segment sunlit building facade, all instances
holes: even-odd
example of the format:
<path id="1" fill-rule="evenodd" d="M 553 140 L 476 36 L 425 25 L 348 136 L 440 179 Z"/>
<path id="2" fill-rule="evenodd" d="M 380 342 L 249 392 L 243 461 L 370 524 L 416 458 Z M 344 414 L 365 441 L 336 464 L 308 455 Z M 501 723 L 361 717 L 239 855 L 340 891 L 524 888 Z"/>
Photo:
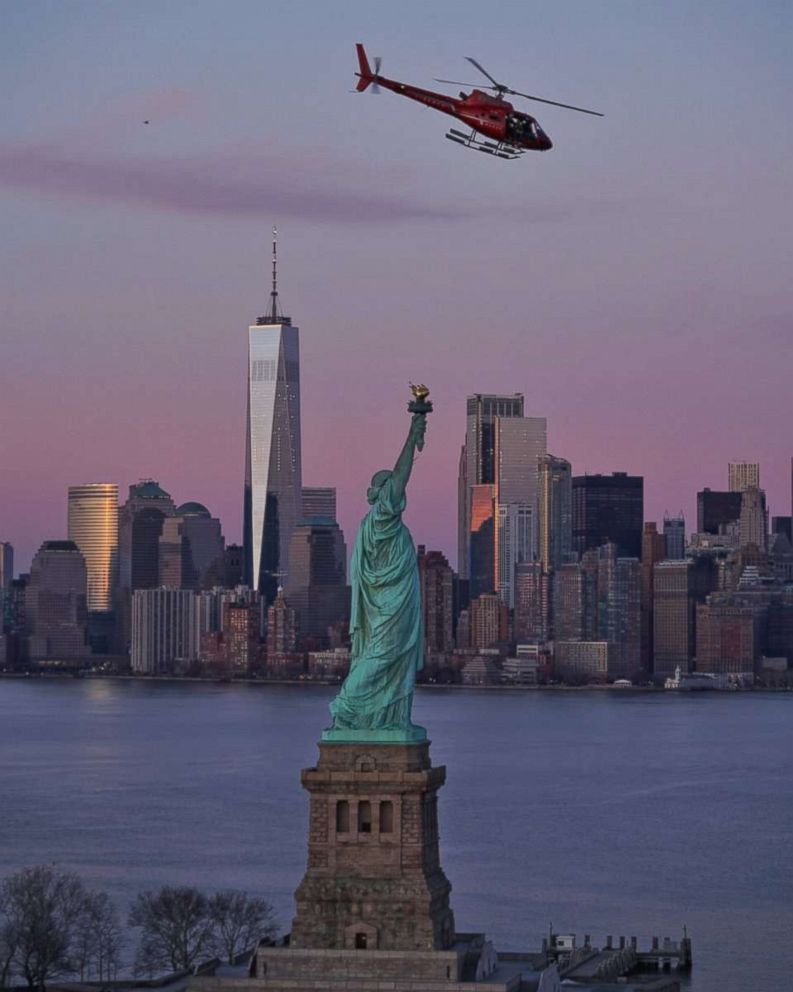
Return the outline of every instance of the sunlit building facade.
<path id="1" fill-rule="evenodd" d="M 469 558 L 470 584 L 471 599 L 486 593 L 494 593 L 497 585 L 496 564 L 496 514 L 495 487 L 489 483 L 470 487 L 470 532 L 467 545 Z"/>
<path id="2" fill-rule="evenodd" d="M 113 608 L 113 593 L 118 577 L 118 485 L 111 483 L 90 483 L 68 487 L 68 538 L 77 545 L 85 560 L 87 572 L 87 604 L 89 612 L 110 612 Z"/>
<path id="3" fill-rule="evenodd" d="M 496 426 L 498 418 L 523 417 L 524 399 L 522 395 L 476 394 L 467 397 L 466 412 L 466 433 L 459 464 L 458 485 L 458 572 L 462 579 L 472 578 L 471 537 L 475 532 L 471 519 L 473 510 L 474 490 L 478 485 L 496 485 Z"/>
<path id="4" fill-rule="evenodd" d="M 735 463 L 728 463 L 728 487 L 731 492 L 743 492 L 748 489 L 752 488 L 756 489 L 760 487 L 760 468 L 759 463 L 737 462 Z"/>

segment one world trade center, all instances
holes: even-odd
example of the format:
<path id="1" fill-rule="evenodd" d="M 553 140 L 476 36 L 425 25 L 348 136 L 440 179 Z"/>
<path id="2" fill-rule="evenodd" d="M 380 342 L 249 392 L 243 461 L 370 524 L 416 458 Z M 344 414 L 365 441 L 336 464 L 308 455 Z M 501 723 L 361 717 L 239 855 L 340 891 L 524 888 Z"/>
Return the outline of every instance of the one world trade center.
<path id="1" fill-rule="evenodd" d="M 301 498 L 301 447 L 299 357 L 299 329 L 280 312 L 276 278 L 276 240 L 273 244 L 273 277 L 270 312 L 256 321 L 248 330 L 247 414 L 246 437 L 246 468 L 244 502 L 244 559 L 246 584 L 262 593 L 269 602 L 275 597 L 278 587 L 286 585 L 290 539 L 300 514 Z"/>

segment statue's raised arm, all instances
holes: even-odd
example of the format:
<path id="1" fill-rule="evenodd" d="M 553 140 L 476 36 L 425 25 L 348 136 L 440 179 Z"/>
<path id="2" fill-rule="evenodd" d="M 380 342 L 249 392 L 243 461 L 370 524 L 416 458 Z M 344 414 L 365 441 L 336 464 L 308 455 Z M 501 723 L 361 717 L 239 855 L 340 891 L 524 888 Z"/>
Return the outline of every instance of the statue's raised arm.
<path id="1" fill-rule="evenodd" d="M 400 501 L 404 496 L 411 473 L 416 450 L 422 450 L 424 443 L 424 437 L 426 429 L 426 413 L 414 413 L 407 438 L 400 454 L 395 464 L 392 474 L 392 482 L 395 497 Z"/>
<path id="2" fill-rule="evenodd" d="M 393 470 L 382 470 L 374 474 L 366 495 L 371 508 L 359 526 L 351 564 L 352 595 L 350 629 L 352 644 L 350 672 L 332 706 L 333 726 L 322 734 L 325 741 L 406 742 L 426 739 L 426 731 L 410 722 L 415 673 L 423 667 L 423 636 L 416 550 L 409 532 L 402 521 L 406 489 L 413 466 L 415 451 L 423 448 L 427 414 L 433 410 L 425 386 L 414 386 L 409 411 L 413 415 L 407 438 Z"/>

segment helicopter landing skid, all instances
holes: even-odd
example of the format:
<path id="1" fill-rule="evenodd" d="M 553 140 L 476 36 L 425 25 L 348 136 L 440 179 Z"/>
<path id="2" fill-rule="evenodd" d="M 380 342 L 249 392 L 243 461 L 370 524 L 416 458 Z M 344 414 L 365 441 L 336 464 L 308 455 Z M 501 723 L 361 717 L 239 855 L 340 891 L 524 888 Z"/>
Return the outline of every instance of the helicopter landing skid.
<path id="1" fill-rule="evenodd" d="M 523 155 L 525 150 L 503 142 L 490 142 L 479 139 L 474 129 L 468 135 L 453 128 L 446 133 L 445 137 L 464 147 L 470 148 L 505 159 L 515 159 Z"/>

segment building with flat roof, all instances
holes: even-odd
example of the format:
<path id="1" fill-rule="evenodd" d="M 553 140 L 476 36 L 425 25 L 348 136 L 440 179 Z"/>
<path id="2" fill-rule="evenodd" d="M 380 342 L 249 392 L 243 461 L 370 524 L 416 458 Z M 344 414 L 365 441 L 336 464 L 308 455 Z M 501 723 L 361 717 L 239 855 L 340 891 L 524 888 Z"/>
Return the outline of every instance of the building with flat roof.
<path id="1" fill-rule="evenodd" d="M 734 602 L 728 597 L 710 595 L 704 603 L 698 603 L 696 607 L 696 671 L 714 674 L 753 675 L 755 667 L 762 654 L 762 637 L 761 626 L 763 612 L 755 607 Z"/>
<path id="2" fill-rule="evenodd" d="M 150 675 L 185 674 L 194 662 L 199 662 L 201 651 L 201 637 L 207 626 L 202 622 L 201 599 L 193 590 L 173 588 L 136 589 L 132 595 L 131 628 L 131 664 L 133 672 Z"/>
<path id="3" fill-rule="evenodd" d="M 85 560 L 76 543 L 69 540 L 51 540 L 43 542 L 33 559 L 25 595 L 25 623 L 28 634 L 28 655 L 32 660 L 47 659 L 74 659 L 90 654 L 86 641 L 88 615 L 87 606 L 87 572 Z"/>
<path id="4" fill-rule="evenodd" d="M 460 457 L 458 479 L 458 572 L 462 579 L 471 579 L 471 539 L 476 530 L 472 523 L 472 488 L 481 485 L 495 486 L 497 481 L 496 446 L 496 424 L 498 419 L 524 417 L 524 399 L 522 394 L 517 393 L 512 395 L 494 394 L 474 394 L 468 397 L 466 403 L 466 431 Z M 495 554 L 495 542 L 491 554 Z"/>
<path id="5" fill-rule="evenodd" d="M 741 491 L 716 491 L 706 488 L 697 493 L 697 533 L 702 534 L 708 534 L 717 535 L 723 533 L 725 529 L 739 520 L 741 509 Z"/>
<path id="6" fill-rule="evenodd" d="M 322 518 L 337 521 L 337 492 L 335 487 L 302 487 L 302 519 Z"/>
<path id="7" fill-rule="evenodd" d="M 453 650 L 454 646 L 454 573 L 445 556 L 439 551 L 427 551 L 424 545 L 419 545 L 417 553 L 424 626 L 425 651 L 429 653 L 444 654 Z"/>
<path id="8" fill-rule="evenodd" d="M 14 576 L 14 555 L 13 546 L 8 542 L 0 542 L 0 594 L 9 588 Z"/>
<path id="9" fill-rule="evenodd" d="M 509 630 L 509 612 L 507 607 L 496 594 L 484 594 L 471 601 L 469 608 L 470 638 L 470 647 L 477 649 L 488 648 L 496 644 L 505 642 L 508 638 Z"/>
<path id="10" fill-rule="evenodd" d="M 546 453 L 539 461 L 538 488 L 538 558 L 546 571 L 560 567 L 570 557 L 573 542 L 572 529 L 572 478 L 570 461 Z"/>
<path id="11" fill-rule="evenodd" d="M 749 488 L 759 488 L 760 484 L 760 467 L 758 463 L 738 462 L 733 463 L 728 463 L 728 487 L 731 492 L 742 492 Z"/>
<path id="12" fill-rule="evenodd" d="M 616 472 L 609 475 L 587 475 L 572 477 L 572 492 L 573 549 L 580 554 L 609 542 L 617 544 L 617 552 L 620 557 L 640 558 L 643 522 L 643 477 L 629 475 L 624 472 Z"/>
<path id="13" fill-rule="evenodd" d="M 608 641 L 556 641 L 554 645 L 555 669 L 558 675 L 568 680 L 589 679 L 600 681 L 606 681 L 609 675 L 609 656 L 612 648 Z"/>
<path id="14" fill-rule="evenodd" d="M 685 520 L 681 510 L 675 518 L 668 513 L 664 513 L 663 530 L 666 543 L 666 555 L 668 559 L 678 560 L 685 557 L 686 543 Z"/>
<path id="15" fill-rule="evenodd" d="M 683 673 L 692 670 L 696 646 L 696 605 L 704 602 L 707 595 L 717 588 L 718 574 L 715 560 L 707 556 L 676 561 L 661 561 L 655 564 L 653 577 L 654 591 L 654 674 L 658 676 L 672 676 L 678 666 Z"/>
<path id="16" fill-rule="evenodd" d="M 327 644 L 329 627 L 350 616 L 350 590 L 346 583 L 346 547 L 342 530 L 333 518 L 314 517 L 299 522 L 294 528 L 290 545 L 290 559 L 289 576 L 285 586 L 285 595 L 289 605 L 297 611 L 298 625 L 301 637 L 314 639 L 316 648 Z"/>
<path id="17" fill-rule="evenodd" d="M 510 609 L 514 606 L 514 577 L 516 564 L 534 560 L 537 556 L 537 519 L 539 463 L 547 451 L 547 423 L 544 417 L 495 417 L 495 496 L 497 517 L 495 561 L 497 592 Z"/>

